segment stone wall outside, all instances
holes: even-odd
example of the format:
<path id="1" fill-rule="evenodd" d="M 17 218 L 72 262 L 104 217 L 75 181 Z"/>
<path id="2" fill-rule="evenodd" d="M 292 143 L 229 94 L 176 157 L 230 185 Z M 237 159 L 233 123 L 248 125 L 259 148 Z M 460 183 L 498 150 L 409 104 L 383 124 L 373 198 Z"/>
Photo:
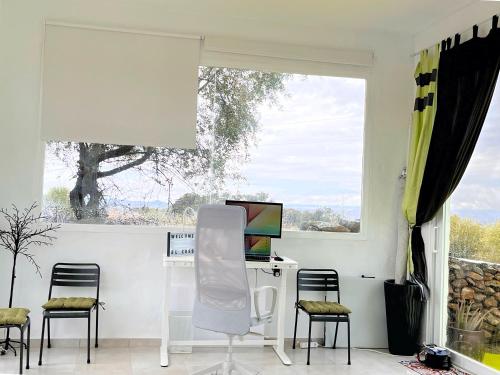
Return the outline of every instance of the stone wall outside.
<path id="1" fill-rule="evenodd" d="M 488 342 L 495 341 L 496 344 L 500 338 L 500 264 L 489 263 L 464 259 L 449 257 L 449 284 L 448 305 L 449 319 L 453 320 L 459 301 L 466 301 L 473 304 L 472 308 L 491 312 L 483 323 L 482 328 Z"/>

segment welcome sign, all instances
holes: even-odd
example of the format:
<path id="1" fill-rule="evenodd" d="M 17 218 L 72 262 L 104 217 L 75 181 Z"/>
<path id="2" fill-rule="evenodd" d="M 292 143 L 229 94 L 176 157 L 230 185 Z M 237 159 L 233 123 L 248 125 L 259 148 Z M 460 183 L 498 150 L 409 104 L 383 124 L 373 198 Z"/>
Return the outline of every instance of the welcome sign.
<path id="1" fill-rule="evenodd" d="M 195 241 L 195 233 L 189 232 L 168 232 L 167 243 L 167 256 L 181 256 L 194 255 Z"/>

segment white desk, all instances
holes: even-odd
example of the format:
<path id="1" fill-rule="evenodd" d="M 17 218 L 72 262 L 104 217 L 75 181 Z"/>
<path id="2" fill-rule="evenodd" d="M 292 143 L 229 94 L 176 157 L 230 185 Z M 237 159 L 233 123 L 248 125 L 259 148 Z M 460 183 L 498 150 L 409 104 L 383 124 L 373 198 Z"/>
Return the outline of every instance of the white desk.
<path id="1" fill-rule="evenodd" d="M 169 335 L 170 295 L 170 289 L 172 282 L 170 269 L 175 267 L 194 268 L 194 256 L 170 257 L 164 256 L 163 265 L 165 267 L 164 278 L 164 289 L 162 323 L 162 331 L 160 353 L 160 364 L 164 367 L 169 365 L 168 350 L 169 345 L 182 346 L 180 345 L 197 346 L 220 345 L 228 345 L 228 340 L 209 340 L 175 341 L 170 341 Z M 246 341 L 243 345 L 272 345 L 277 355 L 285 365 L 290 365 L 291 361 L 285 353 L 284 349 L 285 329 L 285 309 L 287 270 L 294 270 L 298 268 L 297 262 L 289 258 L 283 257 L 284 261 L 258 262 L 246 262 L 247 269 L 277 269 L 281 270 L 281 275 L 280 286 L 278 292 L 277 313 L 277 337 L 275 340 L 267 339 Z M 235 342 L 236 346 L 239 343 Z"/>

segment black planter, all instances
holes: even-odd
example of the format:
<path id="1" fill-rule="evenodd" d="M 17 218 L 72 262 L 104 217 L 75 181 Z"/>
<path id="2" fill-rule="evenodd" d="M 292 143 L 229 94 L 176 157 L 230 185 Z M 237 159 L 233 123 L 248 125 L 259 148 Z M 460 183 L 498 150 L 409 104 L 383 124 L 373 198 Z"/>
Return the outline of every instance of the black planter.
<path id="1" fill-rule="evenodd" d="M 397 284 L 394 279 L 384 281 L 384 287 L 389 350 L 391 354 L 398 355 L 412 355 L 418 352 L 420 345 L 419 341 L 425 302 L 422 298 L 421 290 L 418 285 L 410 282 L 403 284 Z"/>

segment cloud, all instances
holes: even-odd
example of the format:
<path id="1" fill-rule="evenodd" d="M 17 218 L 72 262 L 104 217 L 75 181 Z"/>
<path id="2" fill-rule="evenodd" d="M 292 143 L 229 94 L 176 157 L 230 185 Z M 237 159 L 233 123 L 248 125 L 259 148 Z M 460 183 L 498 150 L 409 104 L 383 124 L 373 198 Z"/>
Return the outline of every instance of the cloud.
<path id="1" fill-rule="evenodd" d="M 347 201 L 355 205 L 360 205 L 361 193 L 364 116 L 365 81 L 358 79 L 294 75 L 287 83 L 287 94 L 280 96 L 278 107 L 270 107 L 267 102 L 259 108 L 260 120 L 260 128 L 257 145 L 250 150 L 250 162 L 241 167 L 242 174 L 248 178 L 244 183 L 233 183 L 230 188 L 247 193 L 263 191 L 270 193 L 272 197 L 286 202 L 301 203 L 317 202 L 322 205 L 332 205 Z"/>
<path id="2" fill-rule="evenodd" d="M 455 192 L 453 193 L 451 202 L 452 206 L 452 211 L 461 209 L 474 210 L 493 210 L 500 211 L 500 103 L 500 85 L 497 85 L 484 125 L 473 154 L 465 173 Z"/>

